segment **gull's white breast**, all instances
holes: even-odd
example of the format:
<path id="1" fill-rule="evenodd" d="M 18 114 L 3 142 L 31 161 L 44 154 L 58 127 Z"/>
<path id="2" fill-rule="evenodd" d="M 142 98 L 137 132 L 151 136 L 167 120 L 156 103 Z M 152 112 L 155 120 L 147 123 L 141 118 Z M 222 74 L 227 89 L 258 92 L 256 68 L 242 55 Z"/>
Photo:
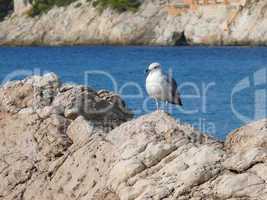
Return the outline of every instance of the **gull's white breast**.
<path id="1" fill-rule="evenodd" d="M 169 89 L 168 83 L 165 78 L 164 74 L 159 70 L 157 71 L 152 72 L 147 76 L 146 83 L 146 88 L 148 95 L 154 98 L 161 100 L 166 100 L 166 97 L 168 97 L 168 87 Z"/>

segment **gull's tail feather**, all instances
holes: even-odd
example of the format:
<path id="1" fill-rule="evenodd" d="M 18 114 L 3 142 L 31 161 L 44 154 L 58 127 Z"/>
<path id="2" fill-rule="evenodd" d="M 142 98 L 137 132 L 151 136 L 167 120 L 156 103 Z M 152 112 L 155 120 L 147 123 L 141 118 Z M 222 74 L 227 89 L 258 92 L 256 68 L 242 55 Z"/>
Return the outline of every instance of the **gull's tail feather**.
<path id="1" fill-rule="evenodd" d="M 179 94 L 175 94 L 173 97 L 171 102 L 170 103 L 181 106 L 183 105 L 182 102 L 182 101 Z"/>

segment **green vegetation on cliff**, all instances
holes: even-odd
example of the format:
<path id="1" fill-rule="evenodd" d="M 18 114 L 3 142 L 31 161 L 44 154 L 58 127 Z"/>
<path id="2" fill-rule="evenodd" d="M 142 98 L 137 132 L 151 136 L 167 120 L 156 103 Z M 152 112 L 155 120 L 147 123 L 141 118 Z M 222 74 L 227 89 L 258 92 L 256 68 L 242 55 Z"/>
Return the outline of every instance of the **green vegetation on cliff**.
<path id="1" fill-rule="evenodd" d="M 98 7 L 102 10 L 107 9 L 105 8 L 109 7 L 119 12 L 130 11 L 136 11 L 141 4 L 142 3 L 138 0 L 95 0 L 93 3 L 94 6 L 97 7 Z"/>
<path id="2" fill-rule="evenodd" d="M 33 17 L 34 16 L 40 15 L 40 14 L 48 12 L 52 7 L 56 6 L 58 7 L 67 6 L 72 3 L 78 0 L 35 0 L 33 1 L 32 2 L 32 8 L 29 13 L 29 15 Z"/>
<path id="3" fill-rule="evenodd" d="M 0 0 L 0 20 L 2 20 L 13 8 L 13 0 Z"/>
<path id="4" fill-rule="evenodd" d="M 93 6 L 98 8 L 101 10 L 103 10 L 109 7 L 119 12 L 130 11 L 136 11 L 140 5 L 141 4 L 139 0 L 87 0 L 87 2 L 92 2 Z M 29 15 L 33 17 L 49 11 L 52 7 L 56 6 L 59 7 L 66 6 L 78 0 L 32 0 L 32 4 L 33 6 L 29 13 Z M 75 7 L 79 7 L 82 3 L 75 5 Z M 4 1 L 2 0 L 0 0 L 0 1 Z"/>

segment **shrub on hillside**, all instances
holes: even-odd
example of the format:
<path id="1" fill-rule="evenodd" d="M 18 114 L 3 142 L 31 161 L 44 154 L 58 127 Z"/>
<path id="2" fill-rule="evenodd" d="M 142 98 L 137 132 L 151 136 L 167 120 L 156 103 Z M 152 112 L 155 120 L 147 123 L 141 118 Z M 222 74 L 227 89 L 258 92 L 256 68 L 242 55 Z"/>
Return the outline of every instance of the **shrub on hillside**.
<path id="1" fill-rule="evenodd" d="M 55 6 L 59 7 L 66 6 L 78 0 L 33 0 L 32 3 L 32 8 L 28 14 L 33 17 L 41 14 L 44 13 L 48 12 L 51 8 Z"/>
<path id="2" fill-rule="evenodd" d="M 107 9 L 105 8 L 109 7 L 119 12 L 130 11 L 136 11 L 141 4 L 140 0 L 96 0 L 93 2 L 93 6 L 100 8 L 102 10 Z"/>
<path id="3" fill-rule="evenodd" d="M 12 9 L 13 11 L 13 0 L 0 0 L 0 20 L 2 20 Z"/>
<path id="4" fill-rule="evenodd" d="M 87 0 L 87 2 L 93 2 L 92 5 L 102 10 L 103 10 L 109 7 L 119 12 L 130 11 L 136 11 L 141 4 L 140 0 Z M 78 0 L 32 0 L 32 8 L 29 12 L 28 14 L 33 17 L 49 11 L 52 7 L 56 6 L 59 7 L 66 6 Z M 76 4 L 75 7 L 79 7 L 82 5 L 80 4 Z"/>

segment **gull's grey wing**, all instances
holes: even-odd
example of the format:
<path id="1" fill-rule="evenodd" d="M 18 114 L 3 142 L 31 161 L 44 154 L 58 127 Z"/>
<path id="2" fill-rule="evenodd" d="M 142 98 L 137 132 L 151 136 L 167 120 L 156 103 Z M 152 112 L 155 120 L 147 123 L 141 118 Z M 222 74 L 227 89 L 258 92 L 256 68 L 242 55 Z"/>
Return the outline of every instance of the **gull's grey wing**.
<path id="1" fill-rule="evenodd" d="M 175 80 L 176 79 L 173 79 L 171 75 L 169 75 L 169 74 L 165 76 L 166 80 L 170 86 L 170 95 L 171 93 L 170 103 L 180 105 L 182 105 L 182 101 L 181 100 L 179 91 L 177 89 L 177 84 Z"/>

